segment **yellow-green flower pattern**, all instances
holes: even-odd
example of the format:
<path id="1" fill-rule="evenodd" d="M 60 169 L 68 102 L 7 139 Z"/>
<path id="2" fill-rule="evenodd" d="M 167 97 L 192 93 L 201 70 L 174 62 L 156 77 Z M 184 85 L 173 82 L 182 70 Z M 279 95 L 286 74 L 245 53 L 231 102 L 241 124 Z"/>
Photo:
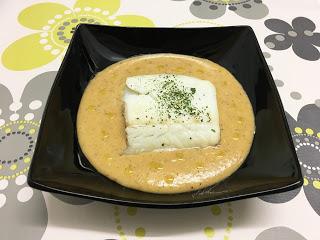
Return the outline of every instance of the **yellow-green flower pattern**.
<path id="1" fill-rule="evenodd" d="M 110 0 L 106 1 L 98 0 L 78 0 L 71 10 L 62 4 L 45 2 L 33 5 L 25 9 L 19 14 L 18 19 L 20 24 L 28 28 L 40 31 L 24 37 L 14 42 L 6 48 L 2 55 L 2 63 L 8 69 L 17 71 L 28 70 L 42 66 L 52 61 L 64 52 L 69 43 L 77 24 L 83 23 L 124 26 L 139 26 L 150 27 L 154 26 L 153 22 L 149 19 L 143 16 L 133 15 L 118 15 L 116 14 L 120 6 L 120 0 Z"/>

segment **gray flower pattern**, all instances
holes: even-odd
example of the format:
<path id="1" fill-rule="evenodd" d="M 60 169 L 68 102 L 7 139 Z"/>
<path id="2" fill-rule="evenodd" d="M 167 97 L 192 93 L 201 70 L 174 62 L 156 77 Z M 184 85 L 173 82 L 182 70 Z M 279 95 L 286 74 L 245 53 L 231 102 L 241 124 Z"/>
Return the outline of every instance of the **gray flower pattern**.
<path id="1" fill-rule="evenodd" d="M 316 26 L 313 21 L 307 18 L 303 17 L 298 17 L 292 20 L 292 26 L 286 22 L 282 20 L 278 19 L 269 19 L 265 21 L 265 26 L 276 33 L 268 36 L 264 39 L 264 42 L 268 48 L 275 50 L 285 50 L 291 47 L 296 55 L 303 59 L 311 61 L 315 61 L 320 59 L 320 53 L 317 47 L 320 47 L 320 32 L 315 32 Z"/>
<path id="2" fill-rule="evenodd" d="M 263 18 L 268 15 L 269 10 L 267 6 L 260 0 L 194 0 L 190 6 L 190 12 L 195 16 L 202 19 L 215 19 L 220 17 L 224 15 L 227 10 L 231 11 L 244 18 L 251 19 L 259 19 Z M 177 1 L 182 1 L 180 0 L 174 0 Z"/>
<path id="3" fill-rule="evenodd" d="M 34 148 L 37 138 L 37 134 L 40 124 L 39 124 L 48 94 L 56 72 L 49 72 L 38 75 L 34 78 L 26 85 L 19 102 L 14 102 L 11 94 L 8 88 L 0 83 L 0 216 L 5 217 L 0 225 L 1 239 L 6 240 L 13 239 L 36 240 L 40 240 L 46 229 L 48 221 L 48 213 L 44 197 L 41 191 L 30 188 L 27 184 L 27 175 Z"/>
<path id="4" fill-rule="evenodd" d="M 46 204 L 42 192 L 31 188 L 27 184 L 27 176 L 30 163 L 35 145 L 42 115 L 49 92 L 51 86 L 57 73 L 53 71 L 40 74 L 33 78 L 26 86 L 18 103 L 13 101 L 12 95 L 6 86 L 0 84 L 0 215 L 5 217 L 0 225 L 0 240 L 16 239 L 33 240 L 40 240 L 45 232 L 48 221 L 48 216 Z M 73 197 L 66 197 L 54 194 L 55 197 L 68 204 L 77 205 L 81 205 L 93 202 L 90 200 L 84 200 Z"/>
<path id="5" fill-rule="evenodd" d="M 281 240 L 307 240 L 307 239 L 297 232 L 287 227 L 278 226 L 280 227 L 275 227 L 267 229 L 260 233 L 255 240 L 276 240 L 274 239 Z"/>
<path id="6" fill-rule="evenodd" d="M 320 108 L 315 104 L 310 104 L 303 107 L 300 111 L 296 120 L 287 113 L 286 115 L 290 128 L 296 150 L 304 179 L 304 184 L 303 188 L 307 199 L 311 206 L 318 215 L 320 215 L 320 160 Z M 284 203 L 296 197 L 300 190 L 301 189 L 295 189 L 295 190 L 283 193 L 260 197 L 264 201 L 272 203 Z"/>

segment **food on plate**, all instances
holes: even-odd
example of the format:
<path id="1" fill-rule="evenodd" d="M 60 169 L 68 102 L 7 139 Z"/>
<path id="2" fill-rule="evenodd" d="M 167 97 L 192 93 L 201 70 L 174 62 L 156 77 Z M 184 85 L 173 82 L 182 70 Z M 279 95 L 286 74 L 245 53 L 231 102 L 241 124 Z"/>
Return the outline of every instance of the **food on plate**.
<path id="1" fill-rule="evenodd" d="M 211 82 L 184 75 L 170 74 L 156 74 L 154 75 L 148 75 L 128 77 L 126 81 L 126 85 L 124 93 L 124 115 L 126 123 L 127 142 L 128 147 L 125 153 L 137 153 L 146 151 L 163 150 L 174 150 L 186 148 L 214 146 L 220 141 L 220 134 L 219 119 L 216 98 L 216 91 L 214 86 Z"/>
<path id="2" fill-rule="evenodd" d="M 77 116 L 77 131 L 79 143 L 84 154 L 97 171 L 124 186 L 143 191 L 155 193 L 180 193 L 200 189 L 216 183 L 229 176 L 240 167 L 248 154 L 253 140 L 255 126 L 252 107 L 246 94 L 239 82 L 224 68 L 208 60 L 189 56 L 173 54 L 149 54 L 130 58 L 111 65 L 99 73 L 89 83 L 82 97 Z"/>

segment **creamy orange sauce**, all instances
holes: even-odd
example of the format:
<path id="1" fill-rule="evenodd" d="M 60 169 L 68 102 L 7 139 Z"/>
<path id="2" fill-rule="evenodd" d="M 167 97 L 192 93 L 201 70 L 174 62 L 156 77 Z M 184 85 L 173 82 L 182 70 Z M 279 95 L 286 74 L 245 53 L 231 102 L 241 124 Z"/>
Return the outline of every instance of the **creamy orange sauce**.
<path id="1" fill-rule="evenodd" d="M 195 190 L 217 183 L 230 175 L 240 167 L 250 150 L 254 134 L 254 117 L 250 102 L 244 90 L 235 78 L 224 68 L 208 60 L 187 56 L 171 54 L 155 54 L 130 58 L 110 66 L 98 74 L 89 84 L 83 95 L 78 112 L 77 125 L 78 139 L 83 152 L 93 166 L 102 174 L 124 186 L 143 191 L 155 193 L 177 193 Z M 186 149 L 162 152 L 146 152 L 134 155 L 127 155 L 123 154 L 126 147 L 125 121 L 123 115 L 123 103 L 122 99 L 127 77 L 131 76 L 153 74 L 160 74 L 162 73 L 171 73 L 187 75 L 211 81 L 215 85 L 217 93 L 218 108 L 220 117 L 221 139 L 219 144 L 214 147 Z"/>

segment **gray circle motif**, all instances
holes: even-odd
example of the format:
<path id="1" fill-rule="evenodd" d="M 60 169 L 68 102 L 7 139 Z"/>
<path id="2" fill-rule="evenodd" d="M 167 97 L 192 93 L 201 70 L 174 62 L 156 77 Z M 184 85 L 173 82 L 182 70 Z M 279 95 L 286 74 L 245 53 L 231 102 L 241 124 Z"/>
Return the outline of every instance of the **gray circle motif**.
<path id="1" fill-rule="evenodd" d="M 299 92 L 294 92 L 296 91 L 290 93 L 291 98 L 296 99 L 294 100 L 299 100 L 303 97 L 302 96 Z"/>
<path id="2" fill-rule="evenodd" d="M 194 0 L 193 5 L 198 6 L 200 6 L 202 3 L 199 1 L 195 1 Z"/>
<path id="3" fill-rule="evenodd" d="M 243 4 L 243 7 L 247 9 L 251 8 L 252 6 L 249 4 Z"/>
<path id="4" fill-rule="evenodd" d="M 264 57 L 266 58 L 270 58 L 271 56 L 271 54 L 267 52 L 263 52 Z"/>
<path id="5" fill-rule="evenodd" d="M 271 65 L 268 65 L 268 66 L 270 70 L 271 71 L 275 70 L 274 69 Z"/>
<path id="6" fill-rule="evenodd" d="M 275 227 L 267 229 L 262 232 L 257 236 L 255 240 L 276 240 L 274 239 L 281 240 L 307 240 L 306 238 L 301 235 L 297 232 L 289 228 L 280 226 L 279 227 Z"/>
<path id="7" fill-rule="evenodd" d="M 284 41 L 285 39 L 286 38 L 282 35 L 276 35 L 275 38 L 277 41 Z"/>
<path id="8" fill-rule="evenodd" d="M 275 44 L 271 42 L 266 42 L 266 46 L 271 49 L 275 48 Z"/>
<path id="9" fill-rule="evenodd" d="M 6 135 L 2 136 L 0 140 L 1 144 L 0 146 L 0 150 L 2 161 L 0 160 L 1 165 L 2 164 L 10 164 L 14 162 L 20 161 L 26 156 L 30 154 L 27 152 L 31 152 L 34 143 L 34 139 L 27 133 L 23 131 L 14 131 L 11 133 L 7 133 Z M 13 151 L 6 151 L 6 149 L 11 149 L 9 148 L 16 149 L 27 149 L 18 154 L 17 152 Z"/>
<path id="10" fill-rule="evenodd" d="M 228 9 L 232 11 L 236 11 L 237 9 L 237 7 L 233 6 L 229 6 L 229 8 Z"/>
<path id="11" fill-rule="evenodd" d="M 306 36 L 313 36 L 313 32 L 309 30 L 305 30 L 304 33 Z"/>
<path id="12" fill-rule="evenodd" d="M 288 35 L 292 37 L 296 37 L 297 35 L 297 33 L 296 32 L 291 30 L 292 31 L 288 31 Z"/>
<path id="13" fill-rule="evenodd" d="M 217 10 L 219 8 L 215 5 L 211 5 L 208 7 L 212 10 Z"/>
<path id="14" fill-rule="evenodd" d="M 281 87 L 284 86 L 284 82 L 280 80 L 276 79 L 277 80 L 274 80 L 277 87 Z"/>

